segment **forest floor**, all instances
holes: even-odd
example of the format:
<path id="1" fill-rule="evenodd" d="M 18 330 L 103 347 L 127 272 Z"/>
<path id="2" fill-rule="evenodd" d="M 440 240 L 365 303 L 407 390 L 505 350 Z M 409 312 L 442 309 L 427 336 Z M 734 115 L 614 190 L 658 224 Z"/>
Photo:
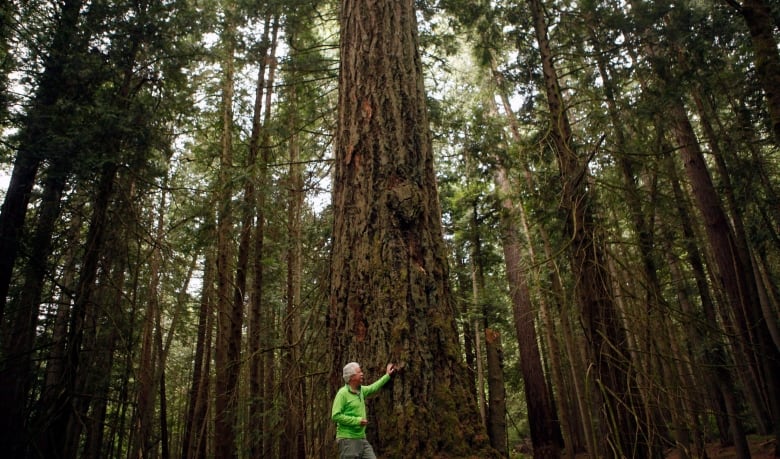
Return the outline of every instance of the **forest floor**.
<path id="1" fill-rule="evenodd" d="M 755 459 L 767 459 L 774 458 L 773 454 L 775 447 L 775 441 L 773 437 L 761 436 L 749 436 L 748 440 L 752 458 Z M 709 459 L 733 459 L 737 457 L 734 446 L 723 446 L 719 443 L 710 443 L 706 445 L 707 455 Z M 681 459 L 680 451 L 672 450 L 666 455 L 666 459 Z"/>
<path id="2" fill-rule="evenodd" d="M 749 435 L 748 440 L 752 459 L 776 459 L 773 455 L 775 444 L 774 437 L 768 436 Z M 708 459 L 737 459 L 734 446 L 723 446 L 718 442 L 715 442 L 706 444 L 707 456 Z M 524 459 L 532 457 L 532 450 L 529 442 L 517 445 L 514 451 L 510 454 L 510 458 L 517 459 Z M 671 449 L 665 454 L 665 459 L 681 459 L 685 457 L 677 450 Z M 588 454 L 583 453 L 575 455 L 575 459 L 591 459 Z"/>

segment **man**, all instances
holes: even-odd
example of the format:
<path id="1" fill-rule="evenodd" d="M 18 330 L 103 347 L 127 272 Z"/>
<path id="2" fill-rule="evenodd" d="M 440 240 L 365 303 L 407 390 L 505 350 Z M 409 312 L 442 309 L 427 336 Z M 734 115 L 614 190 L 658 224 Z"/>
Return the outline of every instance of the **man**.
<path id="1" fill-rule="evenodd" d="M 390 362 L 386 368 L 386 374 L 369 386 L 362 386 L 363 373 L 357 361 L 346 364 L 343 370 L 343 378 L 346 384 L 337 393 L 334 399 L 332 409 L 332 419 L 336 424 L 336 438 L 339 445 L 340 459 L 377 459 L 372 447 L 366 439 L 365 431 L 368 424 L 365 399 L 379 390 L 389 381 L 391 376 L 395 371 L 394 365 Z"/>

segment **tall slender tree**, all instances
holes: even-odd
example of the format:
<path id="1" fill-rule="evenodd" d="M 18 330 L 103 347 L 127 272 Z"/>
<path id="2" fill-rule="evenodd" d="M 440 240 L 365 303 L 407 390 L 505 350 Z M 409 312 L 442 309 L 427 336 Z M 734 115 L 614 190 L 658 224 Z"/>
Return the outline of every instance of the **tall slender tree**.
<path id="1" fill-rule="evenodd" d="M 234 126 L 235 58 L 238 26 L 237 7 L 231 2 L 226 1 L 221 35 L 223 74 L 221 85 L 221 138 L 219 164 L 217 230 L 217 290 L 216 295 L 217 327 L 217 337 L 215 345 L 215 411 L 215 435 L 214 454 L 218 457 L 229 459 L 238 456 L 238 386 L 239 382 L 241 330 L 243 316 L 242 305 L 236 306 L 232 292 L 233 280 L 231 276 L 235 268 L 235 248 L 233 244 L 234 221 L 232 173 L 234 169 L 233 132 Z"/>
<path id="2" fill-rule="evenodd" d="M 271 128 L 272 104 L 277 66 L 276 54 L 281 17 L 275 11 L 267 11 L 266 16 L 260 58 L 263 62 L 258 71 L 255 94 L 252 127 L 249 145 L 249 156 L 257 155 L 257 189 L 255 208 L 257 213 L 254 230 L 254 251 L 252 287 L 250 298 L 249 324 L 250 376 L 250 431 L 260 436 L 253 436 L 250 445 L 253 456 L 270 457 L 274 454 L 273 417 L 273 383 L 274 379 L 273 354 L 270 350 L 272 341 L 274 315 L 268 299 L 266 256 L 266 223 L 268 219 L 268 203 L 272 181 L 269 166 L 272 157 L 271 144 Z"/>
<path id="3" fill-rule="evenodd" d="M 13 25 L 15 7 L 14 2 L 9 0 L 0 5 L 0 125 L 4 125 L 6 121 L 12 99 L 8 90 L 9 82 L 7 78 L 16 65 L 15 60 L 11 52 L 13 32 Z"/>
<path id="4" fill-rule="evenodd" d="M 620 326 L 620 317 L 614 301 L 609 274 L 605 262 L 605 250 L 596 233 L 594 197 L 587 184 L 588 160 L 579 154 L 574 142 L 568 110 L 563 95 L 548 32 L 543 0 L 528 0 L 541 59 L 546 99 L 549 110 L 550 139 L 556 156 L 561 180 L 561 206 L 566 215 L 566 232 L 571 241 L 569 249 L 572 272 L 575 279 L 575 292 L 588 344 L 588 358 L 594 368 L 594 381 L 599 389 L 601 408 L 598 413 L 602 444 L 598 454 L 610 457 L 652 457 L 661 454 L 654 446 L 648 432 L 638 422 L 645 419 L 644 409 L 640 402 L 636 384 L 630 371 L 631 363 L 628 353 L 625 330 Z"/>
<path id="5" fill-rule="evenodd" d="M 69 105 L 74 97 L 85 89 L 79 85 L 84 81 L 71 74 L 78 67 L 71 61 L 85 52 L 87 36 L 83 33 L 80 11 L 84 3 L 80 0 L 69 0 L 62 3 L 55 11 L 56 20 L 49 46 L 45 53 L 44 69 L 40 76 L 33 100 L 24 118 L 22 127 L 19 133 L 19 146 L 7 191 L 0 212 L 0 319 L 4 314 L 13 270 L 35 180 L 42 162 L 47 159 L 68 156 L 60 151 L 62 146 L 50 142 L 54 138 L 65 137 L 70 134 L 68 124 L 63 125 L 48 123 L 48 119 L 68 118 L 66 114 L 58 112 Z M 14 433 L 13 425 L 8 425 L 0 435 L 9 434 L 9 444 L 21 437 Z M 4 422 L 0 422 L 1 426 L 6 427 Z"/>
<path id="6" fill-rule="evenodd" d="M 301 156 L 301 118 L 297 82 L 301 81 L 302 73 L 300 69 L 302 65 L 300 53 L 304 43 L 301 39 L 300 18 L 288 21 L 287 35 L 291 50 L 290 71 L 286 74 L 291 82 L 287 90 L 287 100 L 288 106 L 287 121 L 289 164 L 287 180 L 287 233 L 289 237 L 286 253 L 287 270 L 286 305 L 283 323 L 285 348 L 282 371 L 285 376 L 282 382 L 282 390 L 286 404 L 285 431 L 281 456 L 290 459 L 302 459 L 306 458 L 305 443 L 305 411 L 303 373 L 301 309 L 302 241 L 302 215 L 304 204 Z"/>

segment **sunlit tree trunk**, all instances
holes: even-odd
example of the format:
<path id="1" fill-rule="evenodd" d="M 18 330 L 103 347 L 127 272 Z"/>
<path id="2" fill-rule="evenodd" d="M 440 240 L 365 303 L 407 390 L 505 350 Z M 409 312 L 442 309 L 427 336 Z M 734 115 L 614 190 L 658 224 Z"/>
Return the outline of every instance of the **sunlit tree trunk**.
<path id="1" fill-rule="evenodd" d="M 413 0 L 382 0 L 375 2 L 343 0 L 341 6 L 339 109 L 335 151 L 333 193 L 334 224 L 332 255 L 329 324 L 332 359 L 330 367 L 332 390 L 344 384 L 340 379 L 342 365 L 355 359 L 362 364 L 368 380 L 380 377 L 387 362 L 396 362 L 400 368 L 390 385 L 375 397 L 369 415 L 376 452 L 384 457 L 495 456 L 486 440 L 469 387 L 457 337 L 433 163 L 433 154 L 426 110 L 421 61 L 417 48 L 417 26 Z"/>

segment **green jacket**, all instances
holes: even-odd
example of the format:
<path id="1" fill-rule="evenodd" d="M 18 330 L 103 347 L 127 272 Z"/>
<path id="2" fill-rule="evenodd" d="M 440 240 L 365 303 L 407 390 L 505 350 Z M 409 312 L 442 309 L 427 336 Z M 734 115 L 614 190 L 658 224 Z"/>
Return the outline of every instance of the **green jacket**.
<path id="1" fill-rule="evenodd" d="M 379 390 L 390 380 L 390 375 L 386 374 L 369 386 L 360 386 L 359 393 L 354 393 L 347 384 L 339 390 L 336 395 L 333 402 L 331 419 L 336 423 L 336 438 L 362 439 L 366 437 L 365 432 L 366 426 L 360 424 L 361 419 L 367 419 L 365 399 Z"/>

